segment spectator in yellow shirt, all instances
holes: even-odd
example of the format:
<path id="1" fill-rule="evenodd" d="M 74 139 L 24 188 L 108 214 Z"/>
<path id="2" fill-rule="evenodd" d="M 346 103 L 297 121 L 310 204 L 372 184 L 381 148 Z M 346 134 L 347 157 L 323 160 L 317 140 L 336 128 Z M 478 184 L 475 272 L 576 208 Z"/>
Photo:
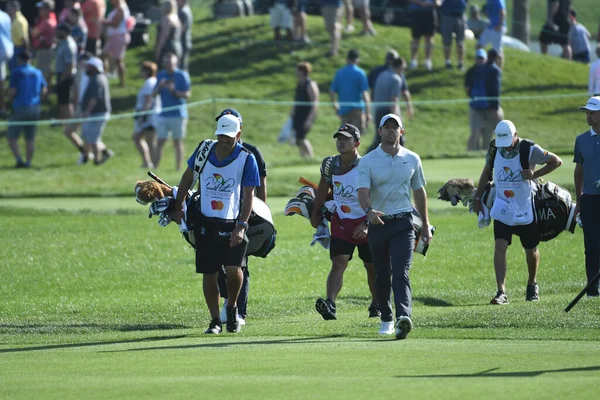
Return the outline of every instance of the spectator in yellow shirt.
<path id="1" fill-rule="evenodd" d="M 19 1 L 15 0 L 12 0 L 7 3 L 7 12 L 11 18 L 11 33 L 14 46 L 14 53 L 13 57 L 9 63 L 9 70 L 11 71 L 18 66 L 18 61 L 17 63 L 18 55 L 23 51 L 28 50 L 30 45 L 29 36 L 29 25 L 27 20 L 21 12 L 21 5 Z"/>

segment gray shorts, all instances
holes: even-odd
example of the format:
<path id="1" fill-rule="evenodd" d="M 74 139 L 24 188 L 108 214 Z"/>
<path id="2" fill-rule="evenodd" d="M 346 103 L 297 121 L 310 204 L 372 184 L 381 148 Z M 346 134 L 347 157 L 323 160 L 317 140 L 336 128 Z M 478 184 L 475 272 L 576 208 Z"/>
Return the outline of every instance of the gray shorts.
<path id="1" fill-rule="evenodd" d="M 0 65 L 0 79 L 1 81 L 5 81 L 7 78 L 7 62 L 1 62 Z"/>
<path id="2" fill-rule="evenodd" d="M 11 122 L 38 121 L 40 118 L 40 114 L 41 110 L 39 104 L 34 106 L 28 106 L 15 108 L 12 116 L 9 121 Z M 24 132 L 25 140 L 30 141 L 34 140 L 37 125 L 33 124 L 29 125 L 9 125 L 7 133 L 7 139 L 17 139 L 22 131 Z"/>
<path id="3" fill-rule="evenodd" d="M 448 46 L 452 43 L 453 35 L 454 33 L 456 36 L 456 42 L 459 46 L 464 42 L 465 34 L 465 20 L 464 16 L 451 16 L 442 14 L 440 21 L 440 26 L 443 44 Z"/>
<path id="4" fill-rule="evenodd" d="M 104 119 L 100 120 L 86 121 L 81 124 L 81 134 L 82 138 L 86 144 L 96 144 L 101 141 L 101 137 L 104 129 L 106 125 L 109 114 L 103 113 L 99 113 L 95 114 L 91 114 L 89 118 L 104 117 Z"/>
<path id="5" fill-rule="evenodd" d="M 186 137 L 187 118 L 177 117 L 165 117 L 159 116 L 155 119 L 156 123 L 155 128 L 158 139 L 168 139 L 170 134 L 173 140 L 180 140 Z"/>

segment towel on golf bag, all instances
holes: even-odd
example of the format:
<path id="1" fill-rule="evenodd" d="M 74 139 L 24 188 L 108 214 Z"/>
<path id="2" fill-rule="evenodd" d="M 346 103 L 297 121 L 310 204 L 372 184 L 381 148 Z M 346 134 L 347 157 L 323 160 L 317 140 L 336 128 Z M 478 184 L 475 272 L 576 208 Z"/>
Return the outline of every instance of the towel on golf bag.
<path id="1" fill-rule="evenodd" d="M 576 205 L 572 200 L 570 192 L 566 189 L 552 182 L 534 182 L 534 193 L 533 198 L 536 221 L 539 227 L 540 241 L 548 241 L 556 237 L 565 230 L 574 233 L 577 222 L 574 213 Z M 438 199 L 449 201 L 454 205 L 459 201 L 472 210 L 476 190 L 471 179 L 450 179 L 438 191 Z M 489 210 L 493 205 L 495 198 L 495 186 L 492 182 L 488 184 L 482 195 L 482 204 Z M 478 227 L 482 227 L 478 215 Z M 486 221 L 484 215 L 482 221 Z"/>

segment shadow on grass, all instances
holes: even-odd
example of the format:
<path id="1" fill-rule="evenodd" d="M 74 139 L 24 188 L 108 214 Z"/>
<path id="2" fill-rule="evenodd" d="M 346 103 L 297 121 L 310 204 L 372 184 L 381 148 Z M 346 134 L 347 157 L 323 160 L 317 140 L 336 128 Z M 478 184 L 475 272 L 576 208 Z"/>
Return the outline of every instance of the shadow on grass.
<path id="1" fill-rule="evenodd" d="M 219 348 L 239 346 L 266 345 L 289 344 L 295 344 L 311 342 L 318 343 L 328 339 L 333 339 L 346 337 L 348 335 L 340 334 L 300 338 L 291 338 L 267 340 L 234 342 L 216 343 L 208 343 L 172 346 L 151 347 L 134 349 L 110 351 L 107 352 L 139 351 L 170 350 L 201 349 L 204 348 Z"/>
<path id="2" fill-rule="evenodd" d="M 23 352 L 40 351 L 61 349 L 86 347 L 108 345 L 120 344 L 135 343 L 150 342 L 185 338 L 188 335 L 175 335 L 173 336 L 165 336 L 151 337 L 138 339 L 118 340 L 112 341 L 94 342 L 74 343 L 40 346 L 21 348 L 0 349 L 0 353 L 12 353 Z"/>
<path id="3" fill-rule="evenodd" d="M 552 370 L 521 371 L 513 372 L 493 372 L 500 368 L 494 368 L 474 374 L 450 374 L 428 375 L 413 375 L 415 376 L 403 375 L 397 376 L 397 378 L 496 378 L 519 377 L 536 377 L 543 374 L 548 373 L 575 372 L 579 372 L 600 371 L 600 366 L 592 366 L 588 367 L 583 367 L 567 368 Z"/>
<path id="4" fill-rule="evenodd" d="M 453 306 L 453 304 L 444 300 L 436 298 L 428 297 L 415 297 L 412 299 L 416 302 L 419 302 L 426 306 L 435 307 L 449 307 Z"/>

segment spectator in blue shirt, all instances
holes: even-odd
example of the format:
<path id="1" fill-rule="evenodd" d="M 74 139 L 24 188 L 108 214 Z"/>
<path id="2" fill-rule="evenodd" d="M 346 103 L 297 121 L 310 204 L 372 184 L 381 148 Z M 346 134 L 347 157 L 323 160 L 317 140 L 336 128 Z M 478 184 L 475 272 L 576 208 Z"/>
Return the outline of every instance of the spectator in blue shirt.
<path id="1" fill-rule="evenodd" d="M 489 98 L 486 118 L 487 126 L 483 133 L 483 140 L 484 146 L 490 143 L 495 132 L 495 128 L 498 123 L 504 119 L 504 112 L 500 105 L 500 96 L 502 76 L 502 71 L 499 66 L 500 57 L 497 51 L 493 49 L 490 49 L 487 54 L 487 62 L 485 74 L 485 95 Z"/>
<path id="2" fill-rule="evenodd" d="M 484 48 L 490 43 L 492 47 L 499 54 L 499 65 L 502 66 L 502 56 L 503 52 L 502 47 L 502 38 L 506 31 L 506 9 L 505 0 L 487 0 L 485 8 L 485 12 L 489 19 L 490 23 L 488 27 L 484 30 L 479 39 L 477 46 L 477 48 Z"/>
<path id="3" fill-rule="evenodd" d="M 361 133 L 366 133 L 368 124 L 371 120 L 370 109 L 370 101 L 369 86 L 366 74 L 358 65 L 359 61 L 359 54 L 357 50 L 351 49 L 347 55 L 347 65 L 337 71 L 330 88 L 330 96 L 333 103 L 336 114 L 340 117 L 342 124 L 347 123 L 358 127 Z M 343 104 L 338 105 L 338 101 Z"/>
<path id="4" fill-rule="evenodd" d="M 41 98 L 45 96 L 47 91 L 47 84 L 42 72 L 29 64 L 30 58 L 29 52 L 21 51 L 18 56 L 18 65 L 12 72 L 10 78 L 10 87 L 7 94 L 12 98 L 13 110 L 13 115 L 10 119 L 11 122 L 36 121 L 40 119 L 40 108 Z M 33 124 L 29 125 L 9 125 L 7 136 L 10 148 L 16 160 L 16 168 L 30 168 L 35 146 L 35 134 L 37 125 Z M 26 146 L 26 159 L 23 161 L 18 143 L 18 139 L 22 130 L 24 131 Z"/>
<path id="5" fill-rule="evenodd" d="M 160 71 L 157 76 L 157 82 L 154 92 L 154 96 L 159 95 L 161 100 L 162 108 L 161 112 L 156 120 L 156 130 L 158 141 L 158 146 L 155 166 L 158 167 L 162 156 L 164 145 L 171 134 L 175 150 L 176 170 L 180 170 L 182 165 L 184 150 L 183 139 L 185 138 L 188 118 L 187 107 L 187 101 L 191 95 L 191 81 L 188 72 L 181 70 L 177 68 L 178 62 L 177 56 L 171 53 L 167 53 L 163 60 L 163 65 L 165 69 Z"/>
<path id="6" fill-rule="evenodd" d="M 590 45 L 591 34 L 584 26 L 577 21 L 577 15 L 575 10 L 571 9 L 570 12 L 570 20 L 569 43 L 572 50 L 572 60 L 586 64 L 590 64 L 591 43 Z"/>

